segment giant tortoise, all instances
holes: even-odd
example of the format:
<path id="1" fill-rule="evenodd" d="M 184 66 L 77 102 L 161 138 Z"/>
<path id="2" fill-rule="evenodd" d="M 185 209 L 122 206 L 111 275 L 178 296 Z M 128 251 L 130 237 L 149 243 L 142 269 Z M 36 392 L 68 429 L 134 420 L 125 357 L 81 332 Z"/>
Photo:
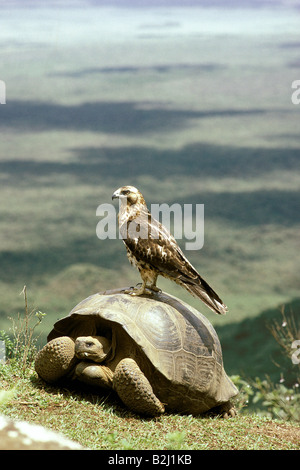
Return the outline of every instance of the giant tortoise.
<path id="1" fill-rule="evenodd" d="M 75 379 L 98 387 L 113 388 L 126 406 L 137 413 L 155 416 L 169 410 L 197 415 L 211 410 L 225 417 L 232 416 L 236 413 L 229 400 L 239 393 L 227 375 L 223 367 L 221 346 L 216 332 L 206 317 L 184 302 L 163 292 L 155 292 L 134 297 L 124 293 L 128 289 L 119 289 L 92 295 L 78 304 L 67 316 L 56 322 L 48 337 L 48 342 L 38 354 L 35 363 L 36 372 L 47 382 L 53 383 L 64 377 Z"/>

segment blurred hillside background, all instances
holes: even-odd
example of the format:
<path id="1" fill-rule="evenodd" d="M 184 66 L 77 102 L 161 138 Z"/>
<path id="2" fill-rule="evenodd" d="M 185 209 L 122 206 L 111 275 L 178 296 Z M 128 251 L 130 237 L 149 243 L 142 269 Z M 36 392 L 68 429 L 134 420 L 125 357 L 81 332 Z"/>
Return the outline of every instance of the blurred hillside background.
<path id="1" fill-rule="evenodd" d="M 6 105 L 0 105 L 0 329 L 10 330 L 10 318 L 23 311 L 22 289 L 26 284 L 30 306 L 47 313 L 42 325 L 42 343 L 56 320 L 64 316 L 82 299 L 96 292 L 139 282 L 139 274 L 128 264 L 122 240 L 99 240 L 96 235 L 98 204 L 111 203 L 111 194 L 121 185 L 130 184 L 139 187 L 148 203 L 205 204 L 205 241 L 202 250 L 185 252 L 189 259 L 230 308 L 227 316 L 218 317 L 175 284 L 159 278 L 159 286 L 201 310 L 216 327 L 222 341 L 226 369 L 230 374 L 245 373 L 253 377 L 267 373 L 279 380 L 280 372 L 274 363 L 279 353 L 265 324 L 279 318 L 281 305 L 299 315 L 300 135 L 300 107 L 291 103 L 292 82 L 300 78 L 300 1 L 198 1 L 182 2 L 160 1 L 76 1 L 0 1 L 0 79 L 6 83 Z"/>

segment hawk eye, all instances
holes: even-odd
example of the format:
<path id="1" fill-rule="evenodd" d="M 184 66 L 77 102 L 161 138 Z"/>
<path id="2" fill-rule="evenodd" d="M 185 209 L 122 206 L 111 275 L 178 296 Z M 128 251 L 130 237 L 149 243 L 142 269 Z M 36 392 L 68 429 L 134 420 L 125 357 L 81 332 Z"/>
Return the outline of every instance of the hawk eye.
<path id="1" fill-rule="evenodd" d="M 128 195 L 130 192 L 130 190 L 123 190 L 122 193 L 124 195 Z"/>

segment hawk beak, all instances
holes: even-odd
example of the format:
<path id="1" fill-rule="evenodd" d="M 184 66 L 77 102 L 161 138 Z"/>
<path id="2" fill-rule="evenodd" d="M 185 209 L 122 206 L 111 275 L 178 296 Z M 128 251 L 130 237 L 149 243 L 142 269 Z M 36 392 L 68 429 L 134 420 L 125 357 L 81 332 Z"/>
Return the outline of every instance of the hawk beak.
<path id="1" fill-rule="evenodd" d="M 119 191 L 118 190 L 114 192 L 112 196 L 112 200 L 115 199 L 119 198 Z"/>

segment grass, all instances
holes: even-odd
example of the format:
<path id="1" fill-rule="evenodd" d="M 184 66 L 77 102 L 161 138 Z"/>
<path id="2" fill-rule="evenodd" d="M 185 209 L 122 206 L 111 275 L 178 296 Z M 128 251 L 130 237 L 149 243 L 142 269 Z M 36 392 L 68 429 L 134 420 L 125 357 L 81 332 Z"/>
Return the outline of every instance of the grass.
<path id="1" fill-rule="evenodd" d="M 126 410 L 113 394 L 100 396 L 78 390 L 69 390 L 49 386 L 38 379 L 34 370 L 28 370 L 25 376 L 20 377 L 6 366 L 0 366 L 3 390 L 13 390 L 13 394 L 4 405 L 0 406 L 0 411 L 13 418 L 24 419 L 60 432 L 88 448 L 102 450 L 130 449 L 139 450 L 258 450 L 291 450 L 299 449 L 300 429 L 298 425 L 280 420 L 271 420 L 265 417 L 241 414 L 233 419 L 223 420 L 219 418 L 204 418 L 172 414 L 167 414 L 159 418 L 151 419 L 144 419 Z"/>

